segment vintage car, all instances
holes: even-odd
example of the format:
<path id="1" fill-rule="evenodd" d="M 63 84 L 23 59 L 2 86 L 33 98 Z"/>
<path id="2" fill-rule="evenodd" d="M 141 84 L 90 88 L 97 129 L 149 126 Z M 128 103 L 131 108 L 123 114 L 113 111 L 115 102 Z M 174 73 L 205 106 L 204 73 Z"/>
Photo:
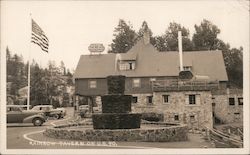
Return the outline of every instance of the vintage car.
<path id="1" fill-rule="evenodd" d="M 53 117 L 57 119 L 63 118 L 66 114 L 66 112 L 65 108 L 53 108 L 53 106 L 51 105 L 36 105 L 38 106 L 34 106 L 31 110 L 40 111 L 44 112 L 47 117 Z"/>
<path id="2" fill-rule="evenodd" d="M 40 126 L 47 120 L 45 114 L 39 111 L 23 110 L 24 109 L 20 106 L 16 105 L 7 105 L 7 123 L 33 123 L 34 126 Z"/>

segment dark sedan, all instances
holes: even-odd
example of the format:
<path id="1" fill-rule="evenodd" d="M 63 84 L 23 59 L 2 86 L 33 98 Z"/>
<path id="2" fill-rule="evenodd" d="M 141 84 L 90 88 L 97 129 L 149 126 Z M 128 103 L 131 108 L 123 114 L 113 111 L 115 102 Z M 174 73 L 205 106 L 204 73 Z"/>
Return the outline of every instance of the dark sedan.
<path id="1" fill-rule="evenodd" d="M 7 123 L 33 123 L 34 126 L 41 126 L 46 120 L 46 116 L 42 113 L 40 111 L 24 110 L 20 107 L 16 105 L 7 105 Z"/>

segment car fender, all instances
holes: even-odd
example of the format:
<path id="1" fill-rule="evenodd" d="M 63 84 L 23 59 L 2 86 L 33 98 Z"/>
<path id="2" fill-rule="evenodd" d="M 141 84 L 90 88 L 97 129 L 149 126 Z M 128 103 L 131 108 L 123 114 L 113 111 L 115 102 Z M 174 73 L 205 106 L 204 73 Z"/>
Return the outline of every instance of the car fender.
<path id="1" fill-rule="evenodd" d="M 23 121 L 23 123 L 32 123 L 33 119 L 35 118 L 39 118 L 43 120 L 44 123 L 46 121 L 44 117 L 40 115 L 36 114 L 38 115 L 34 115 L 26 117 Z"/>
<path id="2" fill-rule="evenodd" d="M 52 115 L 55 114 L 61 114 L 61 112 L 59 111 L 53 111 L 49 113 Z"/>

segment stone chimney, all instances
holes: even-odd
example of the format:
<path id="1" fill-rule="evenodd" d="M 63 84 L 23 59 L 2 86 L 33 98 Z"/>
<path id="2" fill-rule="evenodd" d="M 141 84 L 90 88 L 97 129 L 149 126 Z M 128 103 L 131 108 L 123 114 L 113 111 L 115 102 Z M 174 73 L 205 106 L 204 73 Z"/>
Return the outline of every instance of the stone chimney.
<path id="1" fill-rule="evenodd" d="M 143 36 L 144 44 L 146 45 L 150 43 L 150 35 L 149 30 L 145 30 Z"/>

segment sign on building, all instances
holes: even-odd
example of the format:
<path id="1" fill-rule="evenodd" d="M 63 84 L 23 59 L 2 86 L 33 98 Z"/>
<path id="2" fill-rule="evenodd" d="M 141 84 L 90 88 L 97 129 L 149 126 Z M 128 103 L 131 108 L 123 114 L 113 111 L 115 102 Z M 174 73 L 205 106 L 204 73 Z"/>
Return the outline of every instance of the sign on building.
<path id="1" fill-rule="evenodd" d="M 91 54 L 96 53 L 100 53 L 104 51 L 105 49 L 104 45 L 100 43 L 94 43 L 89 45 L 88 50 L 89 50 Z"/>

